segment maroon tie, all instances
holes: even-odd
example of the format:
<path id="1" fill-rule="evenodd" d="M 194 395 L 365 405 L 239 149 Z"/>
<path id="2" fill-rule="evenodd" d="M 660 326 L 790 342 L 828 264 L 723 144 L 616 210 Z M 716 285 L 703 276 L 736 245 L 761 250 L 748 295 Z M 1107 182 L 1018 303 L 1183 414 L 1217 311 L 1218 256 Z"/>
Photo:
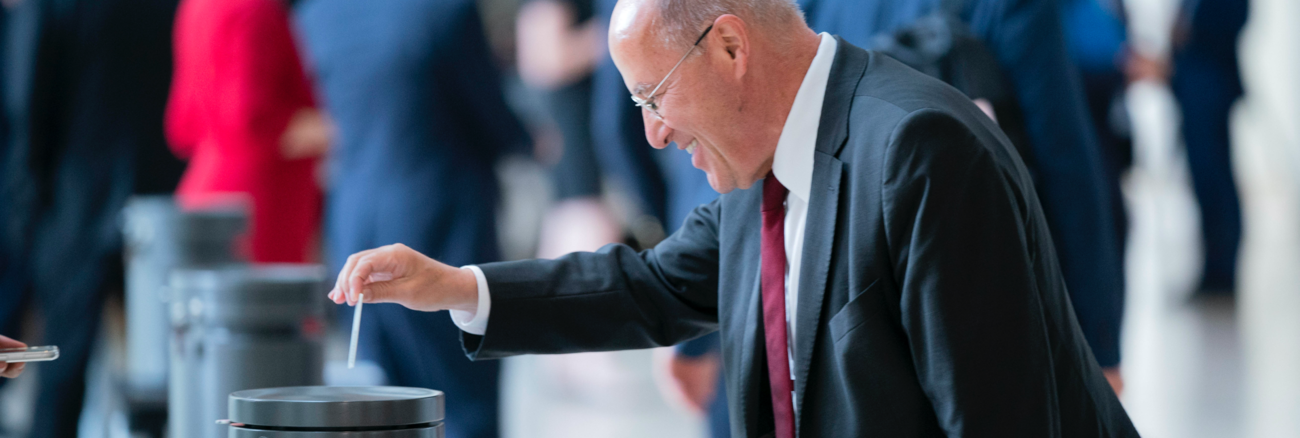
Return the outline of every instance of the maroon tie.
<path id="1" fill-rule="evenodd" d="M 764 182 L 762 211 L 761 282 L 767 358 L 772 402 L 774 413 L 776 438 L 795 438 L 795 423 L 792 396 L 793 384 L 789 365 L 785 295 L 785 277 L 787 260 L 784 245 L 784 220 L 786 212 L 784 206 L 788 191 L 770 172 Z"/>

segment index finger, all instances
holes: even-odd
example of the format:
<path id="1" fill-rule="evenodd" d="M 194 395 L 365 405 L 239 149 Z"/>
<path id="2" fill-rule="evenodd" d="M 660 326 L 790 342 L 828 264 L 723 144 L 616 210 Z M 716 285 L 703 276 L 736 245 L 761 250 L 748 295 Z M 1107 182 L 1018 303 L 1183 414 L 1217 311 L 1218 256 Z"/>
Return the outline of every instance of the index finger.
<path id="1" fill-rule="evenodd" d="M 390 281 L 396 277 L 396 271 L 399 267 L 398 254 L 404 247 L 397 245 L 389 245 L 375 250 L 358 259 L 349 275 L 349 296 L 354 303 L 359 294 L 366 292 L 365 286 L 372 283 Z"/>
<path id="2" fill-rule="evenodd" d="M 353 303 L 359 299 L 359 294 L 365 292 L 365 285 L 379 281 L 388 281 L 392 279 L 391 267 L 391 247 L 383 247 L 372 252 L 359 259 L 349 274 L 349 301 Z"/>
<path id="3" fill-rule="evenodd" d="M 359 295 L 364 291 L 363 286 L 369 282 L 374 269 L 373 264 L 369 262 L 371 256 L 369 255 L 359 260 L 348 277 L 349 287 L 348 300 L 350 304 L 355 304 L 359 299 Z"/>
<path id="4" fill-rule="evenodd" d="M 347 296 L 348 288 L 349 284 L 348 280 L 351 272 L 354 268 L 359 260 L 366 255 L 376 250 L 374 249 L 370 249 L 355 253 L 349 256 L 344 266 L 340 271 L 336 283 L 336 289 L 345 296 Z"/>

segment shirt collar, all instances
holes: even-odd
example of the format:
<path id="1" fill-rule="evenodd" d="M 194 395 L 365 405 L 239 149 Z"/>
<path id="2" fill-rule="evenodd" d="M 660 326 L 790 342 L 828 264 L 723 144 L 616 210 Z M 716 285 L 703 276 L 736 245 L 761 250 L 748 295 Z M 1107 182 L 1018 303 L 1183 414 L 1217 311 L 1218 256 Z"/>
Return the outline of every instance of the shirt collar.
<path id="1" fill-rule="evenodd" d="M 778 141 L 774 156 L 772 171 L 776 178 L 793 194 L 808 203 L 814 167 L 814 154 L 816 149 L 817 133 L 821 118 L 822 107 L 832 64 L 837 48 L 837 40 L 828 33 L 820 33 L 821 40 L 816 54 L 799 88 Z"/>

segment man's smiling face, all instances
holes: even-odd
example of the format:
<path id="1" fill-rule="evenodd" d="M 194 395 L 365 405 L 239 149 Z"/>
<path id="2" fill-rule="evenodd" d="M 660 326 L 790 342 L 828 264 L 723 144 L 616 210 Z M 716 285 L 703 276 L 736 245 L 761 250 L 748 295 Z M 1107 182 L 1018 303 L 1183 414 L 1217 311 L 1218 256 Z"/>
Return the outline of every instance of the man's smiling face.
<path id="1" fill-rule="evenodd" d="M 693 166 L 706 172 L 710 185 L 721 194 L 739 188 L 747 188 L 762 177 L 771 162 L 753 146 L 757 132 L 747 127 L 745 116 L 745 58 L 723 47 L 725 38 L 743 37 L 743 30 L 738 34 L 736 28 L 744 24 L 733 16 L 715 23 L 700 23 L 699 32 L 715 25 L 698 47 L 667 47 L 650 26 L 655 26 L 657 12 L 653 1 L 623 0 L 616 7 L 610 22 L 610 52 L 628 88 L 634 96 L 654 101 L 658 114 L 646 109 L 642 110 L 646 136 L 651 146 L 662 149 L 671 144 L 691 155 Z M 669 75 L 670 69 L 689 52 L 680 66 Z M 651 93 L 662 80 L 663 84 L 652 97 Z"/>

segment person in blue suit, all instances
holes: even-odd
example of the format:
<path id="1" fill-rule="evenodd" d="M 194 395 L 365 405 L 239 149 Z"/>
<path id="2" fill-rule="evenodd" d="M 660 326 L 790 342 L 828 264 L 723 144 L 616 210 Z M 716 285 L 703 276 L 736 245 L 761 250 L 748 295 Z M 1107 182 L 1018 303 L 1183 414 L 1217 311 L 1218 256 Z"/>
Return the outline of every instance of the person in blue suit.
<path id="1" fill-rule="evenodd" d="M 0 266 L 18 270 L 0 292 L 0 331 L 12 334 L 25 307 L 33 304 L 43 314 L 44 328 L 40 344 L 59 346 L 60 360 L 39 364 L 37 403 L 29 437 L 75 437 L 86 390 L 86 371 L 99 330 L 105 295 L 122 286 L 120 213 L 128 198 L 135 194 L 156 194 L 173 192 L 185 166 L 168 152 L 161 125 L 171 74 L 171 29 L 176 1 L 84 0 L 25 0 L 10 11 L 5 58 L 5 108 L 10 127 L 8 153 L 0 189 L 0 220 L 9 258 L 23 262 Z"/>
<path id="2" fill-rule="evenodd" d="M 1134 63 L 1142 61 L 1137 54 L 1128 49 L 1126 18 L 1121 2 L 1117 0 L 1061 0 L 1060 4 L 1068 54 L 1079 71 L 1090 121 L 1098 138 L 1099 150 L 1109 181 L 1119 181 L 1132 162 L 1131 124 L 1123 101 L 1128 82 L 1128 71 Z M 1107 184 L 1112 196 L 1112 214 L 1117 228 L 1116 241 L 1122 251 L 1126 241 L 1128 218 L 1118 184 Z"/>
<path id="3" fill-rule="evenodd" d="M 495 216 L 500 192 L 492 166 L 502 154 L 529 143 L 524 129 L 508 108 L 474 0 L 401 0 L 374 2 L 347 0 L 312 0 L 301 2 L 296 13 L 307 64 L 325 108 L 338 127 L 329 167 L 330 182 L 326 205 L 326 246 L 330 264 L 339 269 L 349 254 L 371 247 L 399 243 L 462 265 L 500 260 Z M 498 435 L 499 362 L 472 363 L 464 356 L 452 322 L 444 315 L 414 312 L 395 305 L 379 305 L 367 309 L 362 324 L 361 358 L 376 361 L 385 371 L 391 384 L 432 388 L 446 392 L 448 437 L 494 437 Z"/>
<path id="4" fill-rule="evenodd" d="M 1197 293 L 1203 295 L 1232 294 L 1235 288 L 1237 259 L 1242 233 L 1241 206 L 1233 174 L 1230 147 L 1229 116 L 1232 105 L 1244 92 L 1238 64 L 1237 41 L 1248 17 L 1248 0 L 1186 0 L 1183 5 L 1174 40 L 1174 69 L 1170 84 L 1183 116 L 1181 131 L 1185 143 L 1191 177 L 1200 210 L 1204 251 L 1202 277 Z"/>

